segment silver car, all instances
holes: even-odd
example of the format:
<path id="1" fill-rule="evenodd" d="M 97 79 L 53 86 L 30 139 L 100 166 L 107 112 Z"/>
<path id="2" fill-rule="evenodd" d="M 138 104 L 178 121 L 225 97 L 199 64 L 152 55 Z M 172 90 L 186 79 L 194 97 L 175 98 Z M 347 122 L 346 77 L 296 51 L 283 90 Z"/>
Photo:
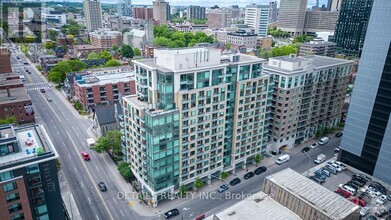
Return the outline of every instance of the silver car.
<path id="1" fill-rule="evenodd" d="M 217 191 L 221 193 L 229 189 L 229 188 L 228 184 L 224 184 L 220 186 L 217 190 Z"/>

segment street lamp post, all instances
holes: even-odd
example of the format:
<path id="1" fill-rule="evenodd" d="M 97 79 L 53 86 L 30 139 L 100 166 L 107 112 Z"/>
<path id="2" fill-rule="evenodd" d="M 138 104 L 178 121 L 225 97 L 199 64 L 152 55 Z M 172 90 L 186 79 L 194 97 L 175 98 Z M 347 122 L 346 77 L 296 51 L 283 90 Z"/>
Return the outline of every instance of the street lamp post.
<path id="1" fill-rule="evenodd" d="M 307 175 L 306 175 L 308 178 L 310 166 L 311 160 L 311 158 L 307 152 L 304 152 L 305 154 L 309 159 L 308 164 Z"/>

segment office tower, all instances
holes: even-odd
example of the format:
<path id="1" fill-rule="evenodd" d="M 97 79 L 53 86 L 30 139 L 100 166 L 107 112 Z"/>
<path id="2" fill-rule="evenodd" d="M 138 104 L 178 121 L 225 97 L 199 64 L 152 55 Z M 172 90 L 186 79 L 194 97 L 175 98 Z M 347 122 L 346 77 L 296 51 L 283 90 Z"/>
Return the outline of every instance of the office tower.
<path id="1" fill-rule="evenodd" d="M 170 7 L 169 3 L 164 1 L 165 0 L 157 0 L 153 2 L 153 16 L 154 20 L 158 22 L 160 24 L 166 24 L 170 18 Z"/>
<path id="2" fill-rule="evenodd" d="M 206 9 L 205 7 L 197 6 L 190 5 L 188 8 L 187 13 L 187 19 L 190 20 L 205 20 L 206 18 Z"/>
<path id="3" fill-rule="evenodd" d="M 260 154 L 266 150 L 270 103 L 269 76 L 262 73 L 262 66 L 265 60 L 252 56 L 237 53 L 223 54 L 218 49 L 204 48 L 190 48 L 186 49 L 154 49 L 154 59 L 134 60 L 136 75 L 136 85 L 137 95 L 123 97 L 124 113 L 124 150 L 129 164 L 136 178 L 142 185 L 144 198 L 152 199 L 155 207 L 165 194 L 177 192 L 180 186 L 191 188 L 197 178 L 207 183 L 213 178 L 219 178 L 222 171 L 231 171 L 239 167 L 245 168 L 246 164 L 254 160 L 255 155 Z"/>
<path id="4" fill-rule="evenodd" d="M 88 32 L 94 31 L 100 28 L 102 28 L 102 14 L 101 5 L 100 1 L 96 0 L 84 0 L 83 2 L 83 6 L 84 14 L 86 22 L 86 27 Z"/>
<path id="5" fill-rule="evenodd" d="M 304 33 L 329 32 L 334 32 L 336 25 L 338 19 L 339 13 L 338 11 L 329 11 L 313 10 L 311 11 L 307 11 L 306 13 L 305 20 Z"/>
<path id="6" fill-rule="evenodd" d="M 256 5 L 252 4 L 254 5 L 248 5 L 246 6 L 245 17 L 244 23 L 253 28 L 254 29 L 254 33 L 261 37 L 266 37 L 267 35 L 267 31 L 269 18 L 269 14 L 270 6 L 268 5 Z"/>
<path id="7" fill-rule="evenodd" d="M 327 10 L 330 11 L 339 11 L 341 6 L 341 4 L 343 0 L 328 0 L 327 5 Z"/>
<path id="8" fill-rule="evenodd" d="M 57 174 L 57 170 L 55 160 L 59 157 L 46 131 L 42 125 L 32 125 L 21 127 L 15 127 L 11 125 L 0 125 L 0 219 L 64 219 L 64 211 Z"/>
<path id="9" fill-rule="evenodd" d="M 269 23 L 273 23 L 277 21 L 278 17 L 277 1 L 272 1 L 270 2 L 269 3 L 270 8 L 269 11 Z"/>
<path id="10" fill-rule="evenodd" d="M 362 50 L 366 33 L 368 21 L 371 13 L 371 8 L 374 0 L 343 0 L 342 2 L 338 20 L 336 26 L 335 32 L 334 41 L 343 53 L 349 56 L 356 56 L 360 57 Z"/>
<path id="11" fill-rule="evenodd" d="M 338 158 L 343 162 L 375 177 L 389 184 L 391 183 L 391 171 L 390 154 L 391 144 L 390 115 L 391 109 L 390 105 L 391 89 L 391 22 L 391 4 L 387 1 L 382 1 L 374 0 L 372 10 L 368 25 L 363 51 L 351 100 L 341 145 L 342 150 Z"/>
<path id="12" fill-rule="evenodd" d="M 313 138 L 319 132 L 325 128 L 335 127 L 340 121 L 340 119 L 353 62 L 346 60 L 320 56 L 298 57 L 294 55 L 270 58 L 267 65 L 264 66 L 264 72 L 270 75 L 274 85 L 272 101 L 270 134 L 272 150 L 279 150 L 292 147 Z"/>
<path id="13" fill-rule="evenodd" d="M 7 73 L 12 73 L 12 70 L 10 60 L 10 55 L 7 48 L 3 47 L 0 47 L 0 74 Z"/>
<path id="14" fill-rule="evenodd" d="M 153 19 L 153 8 L 149 8 L 145 6 L 143 7 L 133 7 L 133 16 L 135 19 L 139 19 L 146 20 Z"/>
<path id="15" fill-rule="evenodd" d="M 212 29 L 215 28 L 222 28 L 231 26 L 231 20 L 232 16 L 231 9 L 227 8 L 219 8 L 217 9 L 210 9 L 207 14 L 207 21 L 208 27 Z"/>
<path id="16" fill-rule="evenodd" d="M 281 0 L 280 5 L 278 20 L 278 28 L 284 31 L 288 32 L 294 36 L 302 34 L 303 32 L 305 21 L 306 10 L 307 4 L 307 0 Z"/>
<path id="17" fill-rule="evenodd" d="M 117 7 L 118 15 L 123 16 L 127 16 L 132 17 L 133 15 L 132 4 L 131 0 L 118 0 Z"/>

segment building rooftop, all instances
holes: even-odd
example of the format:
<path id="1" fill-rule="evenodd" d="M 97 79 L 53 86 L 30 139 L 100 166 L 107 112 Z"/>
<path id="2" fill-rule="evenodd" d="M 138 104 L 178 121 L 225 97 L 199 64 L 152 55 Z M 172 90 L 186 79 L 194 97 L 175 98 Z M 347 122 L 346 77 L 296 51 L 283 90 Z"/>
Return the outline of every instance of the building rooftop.
<path id="1" fill-rule="evenodd" d="M 113 73 L 99 73 L 88 75 L 80 76 L 76 78 L 76 80 L 80 87 L 90 87 L 95 85 L 99 85 L 114 84 L 121 82 L 126 82 L 136 79 L 134 78 L 135 74 L 135 73 L 131 71 L 127 72 Z"/>
<path id="2" fill-rule="evenodd" d="M 93 116 L 97 117 L 99 124 L 100 125 L 104 125 L 114 123 L 116 122 L 115 117 L 115 104 L 110 104 L 105 106 L 99 105 L 95 106 L 95 115 Z"/>
<path id="3" fill-rule="evenodd" d="M 53 159 L 52 157 L 59 157 L 46 131 L 42 125 L 31 125 L 20 127 L 14 127 L 11 125 L 0 125 L 0 145 L 11 143 L 16 143 L 18 148 L 17 152 L 12 152 L 10 153 L 2 151 L 0 153 L 0 170 L 5 171 L 8 169 L 15 169 L 15 166 L 22 165 L 21 162 L 26 163 L 30 160 L 35 161 L 38 159 L 46 159 L 49 157 Z"/>
<path id="4" fill-rule="evenodd" d="M 262 220 L 298 220 L 302 219 L 298 215 L 291 211 L 274 200 L 269 196 L 262 192 L 258 192 L 250 197 L 245 199 L 234 205 L 215 215 L 215 219 L 212 215 L 209 219 L 230 220 L 255 220 L 253 219 Z"/>
<path id="5" fill-rule="evenodd" d="M 281 187 L 288 192 L 294 195 L 311 206 L 318 210 L 331 219 L 343 219 L 348 216 L 353 212 L 356 212 L 360 207 L 346 199 L 311 180 L 289 168 L 267 177 L 268 180 L 276 184 Z"/>
<path id="6" fill-rule="evenodd" d="M 20 87 L 16 88 L 12 88 L 8 89 L 0 90 L 0 103 L 3 105 L 8 103 L 12 103 L 24 101 L 31 101 L 31 99 L 27 92 L 27 90 L 23 87 Z"/>

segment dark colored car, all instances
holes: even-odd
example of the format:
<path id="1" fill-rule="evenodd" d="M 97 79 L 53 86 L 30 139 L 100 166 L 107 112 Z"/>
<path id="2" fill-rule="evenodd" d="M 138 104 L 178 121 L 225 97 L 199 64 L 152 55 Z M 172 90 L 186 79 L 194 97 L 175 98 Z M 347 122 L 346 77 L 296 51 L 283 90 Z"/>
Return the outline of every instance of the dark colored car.
<path id="1" fill-rule="evenodd" d="M 311 149 L 309 147 L 305 147 L 300 151 L 303 153 L 307 152 Z"/>
<path id="2" fill-rule="evenodd" d="M 384 195 L 387 195 L 387 191 L 385 187 L 381 184 L 377 182 L 373 181 L 372 181 L 370 185 L 368 185 L 373 187 Z"/>
<path id="3" fill-rule="evenodd" d="M 244 179 L 246 179 L 246 180 L 251 178 L 255 175 L 254 174 L 253 172 L 249 172 L 244 175 Z"/>
<path id="4" fill-rule="evenodd" d="M 164 217 L 167 219 L 171 219 L 169 218 L 179 215 L 179 210 L 177 209 L 173 209 L 171 210 L 167 211 L 169 212 L 164 213 Z"/>
<path id="5" fill-rule="evenodd" d="M 239 184 L 241 181 L 239 178 L 236 178 L 232 180 L 232 182 L 231 180 L 229 184 L 232 186 Z"/>
<path id="6" fill-rule="evenodd" d="M 257 176 L 258 175 L 266 171 L 268 169 L 264 166 L 262 166 L 254 170 L 254 172 Z"/>
<path id="7" fill-rule="evenodd" d="M 366 220 L 377 220 L 377 218 L 375 216 L 371 215 L 367 217 Z"/>
<path id="8" fill-rule="evenodd" d="M 98 183 L 98 187 L 99 187 L 101 191 L 106 191 L 107 189 L 107 188 L 104 182 L 100 182 Z"/>
<path id="9" fill-rule="evenodd" d="M 383 209 L 380 210 L 375 213 L 376 216 L 381 218 L 387 215 L 388 214 L 387 210 Z"/>
<path id="10" fill-rule="evenodd" d="M 343 132 L 337 132 L 335 135 L 335 137 L 339 137 L 338 138 L 343 136 Z"/>
<path id="11" fill-rule="evenodd" d="M 41 88 L 40 91 L 41 93 L 45 93 L 45 89 Z"/>
<path id="12" fill-rule="evenodd" d="M 324 181 L 325 183 L 325 181 L 316 176 L 310 176 L 309 178 L 320 184 L 322 184 Z"/>
<path id="13" fill-rule="evenodd" d="M 334 153 L 339 153 L 340 149 L 340 146 L 336 147 L 334 151 L 336 152 Z"/>

